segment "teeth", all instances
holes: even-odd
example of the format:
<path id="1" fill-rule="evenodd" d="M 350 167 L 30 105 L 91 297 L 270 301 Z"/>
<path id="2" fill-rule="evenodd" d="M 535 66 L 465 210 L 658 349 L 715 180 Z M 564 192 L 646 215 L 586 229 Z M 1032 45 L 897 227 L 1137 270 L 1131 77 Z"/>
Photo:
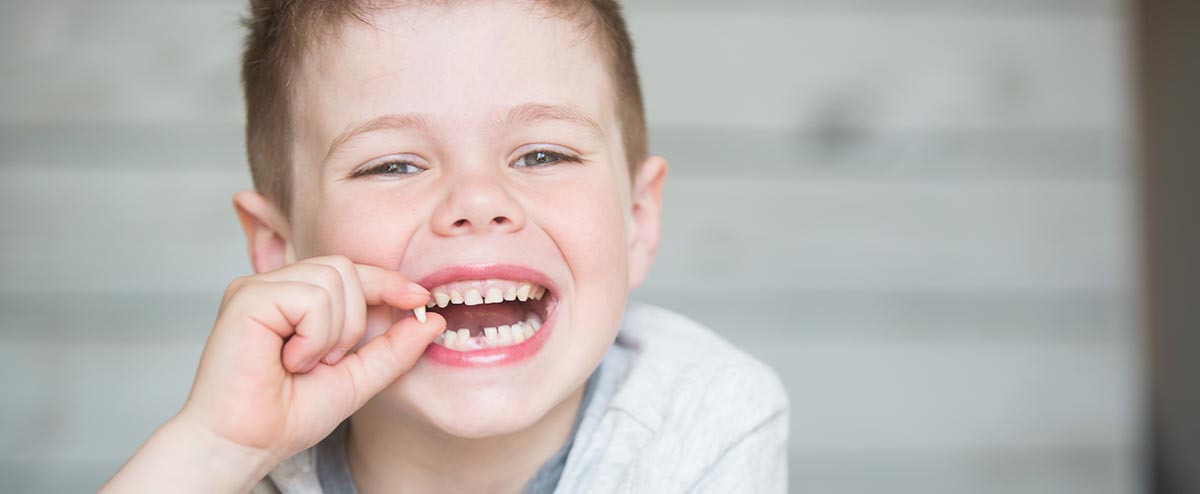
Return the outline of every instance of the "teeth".
<path id="1" fill-rule="evenodd" d="M 455 290 L 451 290 L 450 297 L 450 302 L 456 304 L 460 304 L 464 303 L 464 297 L 459 291 Z"/>
<path id="2" fill-rule="evenodd" d="M 519 344 L 533 337 L 542 325 L 538 316 L 532 315 L 528 320 L 517 322 L 513 324 L 482 328 L 482 336 L 472 337 L 469 329 L 465 328 L 445 331 L 434 340 L 435 343 L 449 349 L 466 352 L 488 348 L 509 346 Z"/>
<path id="3" fill-rule="evenodd" d="M 451 295 L 439 291 L 434 293 L 433 299 L 432 303 L 435 303 L 437 307 L 441 308 L 445 308 L 449 304 L 451 300 Z"/>
<path id="4" fill-rule="evenodd" d="M 490 304 L 504 302 L 503 294 L 500 289 L 496 288 L 490 288 L 487 292 L 484 302 Z"/>
<path id="5" fill-rule="evenodd" d="M 430 301 L 426 304 L 427 309 L 428 308 L 432 308 L 436 306 L 436 304 L 435 300 L 431 297 Z"/>
<path id="6" fill-rule="evenodd" d="M 518 300 L 523 301 L 527 301 L 532 287 L 528 284 L 522 284 L 516 291 L 516 296 Z"/>
<path id="7" fill-rule="evenodd" d="M 517 290 L 515 286 L 509 286 L 507 290 L 504 294 L 504 300 L 508 301 L 512 301 L 516 300 L 517 294 L 516 296 Z"/>
<path id="8" fill-rule="evenodd" d="M 413 313 L 417 320 L 421 323 L 425 323 L 427 319 L 426 314 L 426 307 L 420 306 L 413 309 Z"/>
<path id="9" fill-rule="evenodd" d="M 545 289 L 539 286 L 535 287 L 531 290 L 530 297 L 536 300 L 540 300 L 545 293 Z"/>
<path id="10" fill-rule="evenodd" d="M 470 306 L 479 305 L 483 303 L 483 299 L 478 290 L 472 289 L 468 290 L 464 297 L 464 301 L 465 305 Z"/>

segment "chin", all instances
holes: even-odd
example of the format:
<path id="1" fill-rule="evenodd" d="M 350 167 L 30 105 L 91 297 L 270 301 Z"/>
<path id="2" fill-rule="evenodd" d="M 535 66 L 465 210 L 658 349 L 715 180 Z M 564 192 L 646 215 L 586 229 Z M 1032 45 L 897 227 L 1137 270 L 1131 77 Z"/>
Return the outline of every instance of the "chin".
<path id="1" fill-rule="evenodd" d="M 399 380 L 385 392 L 389 407 L 394 410 L 406 410 L 405 414 L 450 436 L 466 439 L 476 439 L 508 435 L 528 428 L 543 418 L 557 403 L 545 396 L 547 389 L 541 386 L 529 388 L 508 386 L 460 385 L 471 389 L 463 389 L 452 386 L 442 386 L 433 381 L 437 374 L 427 374 L 416 369 Z"/>

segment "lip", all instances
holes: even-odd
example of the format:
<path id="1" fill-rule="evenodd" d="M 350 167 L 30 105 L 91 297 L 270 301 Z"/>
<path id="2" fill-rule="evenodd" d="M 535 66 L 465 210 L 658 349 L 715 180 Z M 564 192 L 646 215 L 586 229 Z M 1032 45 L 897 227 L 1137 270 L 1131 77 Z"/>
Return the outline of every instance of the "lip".
<path id="1" fill-rule="evenodd" d="M 544 274 L 528 267 L 502 264 L 490 264 L 486 265 L 456 266 L 442 269 L 424 277 L 418 283 L 428 290 L 447 283 L 466 280 L 501 279 L 532 282 L 547 288 L 552 296 L 546 307 L 546 316 L 540 329 L 530 338 L 517 345 L 497 348 L 487 348 L 465 352 L 449 349 L 431 342 L 425 349 L 423 357 L 440 364 L 455 367 L 491 367 L 518 363 L 535 355 L 543 346 L 555 328 L 558 300 L 558 287 Z"/>

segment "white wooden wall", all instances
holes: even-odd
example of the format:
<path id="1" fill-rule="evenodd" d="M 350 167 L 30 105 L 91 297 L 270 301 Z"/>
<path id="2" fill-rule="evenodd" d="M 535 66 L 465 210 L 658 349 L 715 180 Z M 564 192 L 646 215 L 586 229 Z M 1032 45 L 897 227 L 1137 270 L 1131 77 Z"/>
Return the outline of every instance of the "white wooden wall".
<path id="1" fill-rule="evenodd" d="M 635 298 L 667 305 L 707 323 L 778 369 L 792 398 L 791 485 L 796 493 L 1138 493 L 1140 371 L 1134 218 L 1129 149 L 1126 20 L 1118 0 L 689 0 L 631 0 L 628 9 L 639 52 L 655 151 L 671 158 L 663 248 L 650 281 Z M 0 492 L 87 492 L 104 480 L 153 428 L 181 405 L 224 284 L 249 270 L 229 197 L 249 183 L 241 148 L 242 113 L 237 79 L 239 1 L 4 1 L 0 2 L 0 371 Z"/>

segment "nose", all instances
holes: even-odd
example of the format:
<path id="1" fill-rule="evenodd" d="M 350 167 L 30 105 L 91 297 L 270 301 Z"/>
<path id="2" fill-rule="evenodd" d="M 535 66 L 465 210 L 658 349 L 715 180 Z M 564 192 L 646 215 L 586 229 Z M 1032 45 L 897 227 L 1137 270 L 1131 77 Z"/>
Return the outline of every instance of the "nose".
<path id="1" fill-rule="evenodd" d="M 509 192 L 503 183 L 497 181 L 495 177 L 481 178 L 457 183 L 439 206 L 433 215 L 433 229 L 438 235 L 449 236 L 494 233 L 510 233 L 518 231 L 524 226 L 525 214 L 522 206 Z"/>

